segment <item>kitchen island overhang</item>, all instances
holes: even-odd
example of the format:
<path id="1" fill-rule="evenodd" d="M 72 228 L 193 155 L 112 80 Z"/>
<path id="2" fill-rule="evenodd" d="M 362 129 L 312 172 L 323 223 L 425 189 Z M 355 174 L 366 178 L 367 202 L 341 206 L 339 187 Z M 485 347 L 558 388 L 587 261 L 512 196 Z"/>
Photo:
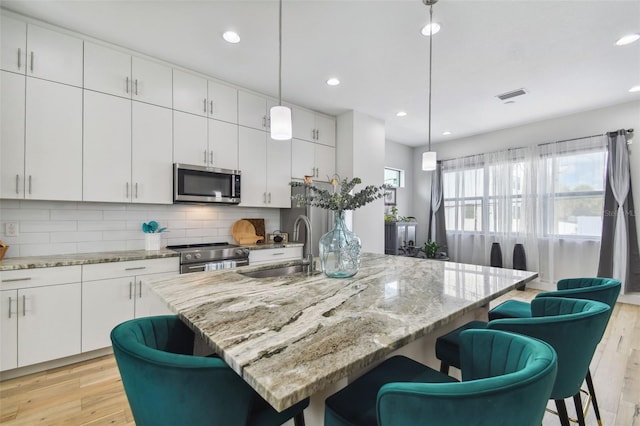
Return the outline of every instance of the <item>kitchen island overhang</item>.
<path id="1" fill-rule="evenodd" d="M 364 253 L 359 273 L 348 279 L 327 278 L 323 274 L 308 276 L 303 273 L 267 278 L 250 278 L 240 273 L 263 268 L 250 266 L 236 269 L 188 274 L 153 282 L 151 286 L 167 303 L 170 308 L 272 406 L 280 411 L 344 378 L 384 358 L 394 351 L 426 335 L 487 304 L 499 296 L 536 278 L 538 273 L 533 272 L 378 254 Z"/>

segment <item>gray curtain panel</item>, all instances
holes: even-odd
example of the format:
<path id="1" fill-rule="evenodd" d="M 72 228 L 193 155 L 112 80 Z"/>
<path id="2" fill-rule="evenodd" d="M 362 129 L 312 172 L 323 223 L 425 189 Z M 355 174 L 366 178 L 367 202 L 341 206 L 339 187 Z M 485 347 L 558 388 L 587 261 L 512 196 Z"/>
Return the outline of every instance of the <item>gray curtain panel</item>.
<path id="1" fill-rule="evenodd" d="M 432 174 L 432 183 L 430 217 L 430 221 L 428 231 L 428 239 L 432 241 L 436 241 L 441 248 L 446 248 L 447 244 L 443 199 L 442 168 L 442 163 L 438 161 L 436 169 Z M 446 251 L 446 249 L 441 249 L 441 251 Z"/>
<path id="2" fill-rule="evenodd" d="M 611 177 L 614 167 L 622 162 L 616 160 L 623 156 L 628 156 L 628 150 L 626 142 L 627 133 L 624 129 L 617 132 L 613 132 L 608 135 L 608 150 L 609 160 L 607 164 L 604 210 L 598 276 L 603 277 L 613 277 L 614 269 L 615 233 L 618 208 L 618 204 L 611 186 Z M 624 293 L 635 292 L 640 292 L 640 253 L 638 245 L 635 213 L 632 192 L 631 184 L 629 180 L 629 190 L 624 202 L 620 207 L 626 220 L 628 237 L 627 252 L 626 273 L 623 279 L 623 289 Z"/>

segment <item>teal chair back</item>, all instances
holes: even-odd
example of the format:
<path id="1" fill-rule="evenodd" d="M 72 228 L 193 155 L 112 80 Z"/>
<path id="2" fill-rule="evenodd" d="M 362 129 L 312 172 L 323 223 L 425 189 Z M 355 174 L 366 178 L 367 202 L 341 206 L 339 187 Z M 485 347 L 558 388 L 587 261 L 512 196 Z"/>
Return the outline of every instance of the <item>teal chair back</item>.
<path id="1" fill-rule="evenodd" d="M 492 330 L 468 330 L 461 333 L 460 342 L 463 381 L 456 383 L 392 383 L 384 385 L 379 391 L 377 401 L 378 425 L 383 426 L 414 426 L 419 424 L 440 425 L 523 425 L 540 426 L 556 376 L 557 368 L 556 354 L 551 346 L 544 342 L 524 336 Z"/>
<path id="2" fill-rule="evenodd" d="M 621 290 L 621 281 L 612 278 L 588 277 L 583 278 L 572 278 L 562 279 L 557 282 L 557 291 L 543 292 L 537 294 L 535 298 L 544 297 L 554 297 L 573 298 L 593 300 L 605 303 L 611 308 L 609 314 L 611 314 Z"/>
<path id="3" fill-rule="evenodd" d="M 488 323 L 488 329 L 500 330 L 523 334 L 540 339 L 548 343 L 555 349 L 558 359 L 558 372 L 551 398 L 556 400 L 571 397 L 578 393 L 588 371 L 591 360 L 607 324 L 611 308 L 602 302 L 588 300 L 551 297 L 543 297 L 532 300 L 531 306 L 532 318 L 517 318 L 493 320 Z"/>
<path id="4" fill-rule="evenodd" d="M 111 337 L 114 353 L 136 426 L 215 425 L 282 424 L 294 415 L 286 411 L 300 411 L 308 405 L 309 400 L 279 414 L 265 403 L 241 377 L 236 374 L 222 359 L 215 357 L 201 357 L 191 355 L 194 341 L 194 333 L 175 316 L 161 316 L 136 319 L 120 324 L 112 330 Z M 266 421 L 251 421 L 254 416 Z"/>

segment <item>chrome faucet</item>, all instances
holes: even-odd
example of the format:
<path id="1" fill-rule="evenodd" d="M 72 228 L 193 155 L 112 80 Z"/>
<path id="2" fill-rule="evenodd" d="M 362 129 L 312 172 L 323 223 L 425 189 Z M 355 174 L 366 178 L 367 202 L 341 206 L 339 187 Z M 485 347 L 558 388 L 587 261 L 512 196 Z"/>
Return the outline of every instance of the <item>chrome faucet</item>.
<path id="1" fill-rule="evenodd" d="M 299 238 L 299 232 L 300 222 L 304 223 L 306 231 L 306 237 L 302 261 L 303 261 L 303 265 L 307 265 L 307 271 L 310 275 L 314 270 L 314 265 L 312 249 L 311 243 L 312 237 L 312 226 L 308 217 L 304 215 L 299 215 L 295 220 L 293 228 L 293 240 L 298 242 Z"/>

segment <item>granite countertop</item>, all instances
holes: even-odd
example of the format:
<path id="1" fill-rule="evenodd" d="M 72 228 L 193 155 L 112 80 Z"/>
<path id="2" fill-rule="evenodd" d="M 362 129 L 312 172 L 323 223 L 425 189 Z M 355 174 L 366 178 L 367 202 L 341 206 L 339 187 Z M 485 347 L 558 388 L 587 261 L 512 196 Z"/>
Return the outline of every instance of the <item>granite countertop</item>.
<path id="1" fill-rule="evenodd" d="M 90 264 L 151 259 L 173 257 L 178 257 L 179 253 L 165 248 L 155 251 L 137 250 L 85 253 L 37 256 L 6 258 L 0 261 L 0 271 L 54 267 Z"/>
<path id="2" fill-rule="evenodd" d="M 384 357 L 391 352 L 484 305 L 493 299 L 537 277 L 537 273 L 457 263 L 364 253 L 359 273 L 349 279 L 329 279 L 322 274 L 309 276 L 303 273 L 271 278 L 249 278 L 240 272 L 269 268 L 274 266 L 250 266 L 228 270 L 187 274 L 168 279 L 152 281 L 150 285 L 186 323 L 208 343 L 230 366 L 277 410 L 282 410 Z"/>

